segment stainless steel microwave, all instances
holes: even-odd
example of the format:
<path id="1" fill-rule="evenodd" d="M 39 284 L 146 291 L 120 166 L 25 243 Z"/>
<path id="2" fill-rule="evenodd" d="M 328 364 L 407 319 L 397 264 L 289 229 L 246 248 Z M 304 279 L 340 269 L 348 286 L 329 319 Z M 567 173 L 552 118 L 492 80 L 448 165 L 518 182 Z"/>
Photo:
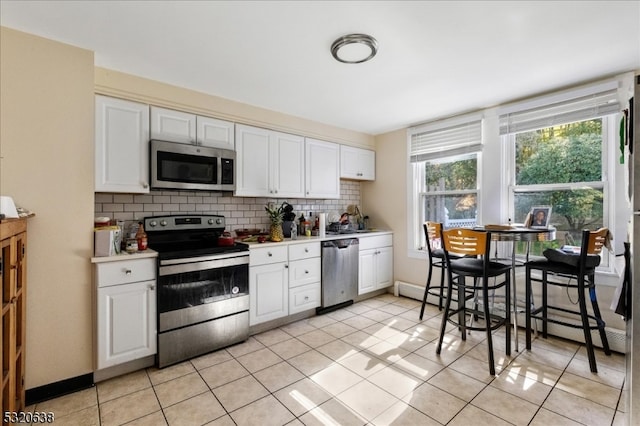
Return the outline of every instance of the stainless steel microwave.
<path id="1" fill-rule="evenodd" d="M 188 144 L 156 140 L 150 140 L 150 175 L 151 189 L 205 190 L 210 191 L 231 191 L 235 190 L 234 175 L 234 170 L 236 155 L 234 150 L 206 147 Z"/>

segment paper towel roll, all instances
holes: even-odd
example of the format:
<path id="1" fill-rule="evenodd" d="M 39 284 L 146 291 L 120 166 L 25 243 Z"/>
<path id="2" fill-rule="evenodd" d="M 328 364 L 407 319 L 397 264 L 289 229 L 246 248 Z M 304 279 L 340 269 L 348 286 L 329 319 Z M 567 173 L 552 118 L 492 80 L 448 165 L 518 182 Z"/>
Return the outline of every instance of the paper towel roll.
<path id="1" fill-rule="evenodd" d="M 319 237 L 323 237 L 322 238 L 326 236 L 326 213 L 319 213 Z"/>

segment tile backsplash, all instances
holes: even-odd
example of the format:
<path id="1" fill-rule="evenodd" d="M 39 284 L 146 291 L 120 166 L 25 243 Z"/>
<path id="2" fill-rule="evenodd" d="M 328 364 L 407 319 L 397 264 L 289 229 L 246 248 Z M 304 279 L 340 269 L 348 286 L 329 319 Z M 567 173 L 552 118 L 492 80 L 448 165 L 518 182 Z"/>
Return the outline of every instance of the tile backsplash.
<path id="1" fill-rule="evenodd" d="M 230 194 L 198 191 L 153 191 L 147 194 L 95 193 L 95 217 L 106 216 L 116 220 L 125 220 L 125 226 L 149 216 L 177 214 L 214 214 L 226 216 L 226 229 L 232 231 L 238 228 L 250 228 L 269 229 L 269 220 L 264 209 L 265 205 L 271 202 L 278 205 L 285 201 L 292 205 L 297 218 L 302 212 L 306 217 L 310 211 L 315 215 L 321 212 L 327 213 L 332 212 L 339 214 L 343 213 L 348 205 L 353 204 L 360 206 L 360 182 L 354 181 L 340 180 L 341 194 L 340 199 L 327 200 L 323 199 L 289 199 L 258 197 L 235 197 Z"/>

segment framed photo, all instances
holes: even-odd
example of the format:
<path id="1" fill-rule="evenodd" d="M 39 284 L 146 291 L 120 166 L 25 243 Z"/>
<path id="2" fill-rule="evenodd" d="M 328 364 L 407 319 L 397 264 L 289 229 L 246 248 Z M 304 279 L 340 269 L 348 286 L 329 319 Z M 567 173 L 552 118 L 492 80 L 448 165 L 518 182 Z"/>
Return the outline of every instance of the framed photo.
<path id="1" fill-rule="evenodd" d="M 535 206 L 531 208 L 530 218 L 530 222 L 528 227 L 533 228 L 548 228 L 551 214 L 552 206 Z"/>

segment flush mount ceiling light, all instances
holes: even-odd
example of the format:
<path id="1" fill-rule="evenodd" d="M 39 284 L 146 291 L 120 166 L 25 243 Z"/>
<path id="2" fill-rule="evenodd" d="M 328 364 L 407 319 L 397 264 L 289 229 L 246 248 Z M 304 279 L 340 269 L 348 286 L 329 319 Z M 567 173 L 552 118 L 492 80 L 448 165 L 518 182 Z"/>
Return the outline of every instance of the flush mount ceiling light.
<path id="1" fill-rule="evenodd" d="M 334 41 L 331 47 L 331 52 L 334 58 L 340 62 L 353 64 L 366 62 L 374 57 L 377 53 L 378 45 L 376 39 L 371 36 L 364 34 L 349 34 L 344 36 L 343 36 Z"/>

